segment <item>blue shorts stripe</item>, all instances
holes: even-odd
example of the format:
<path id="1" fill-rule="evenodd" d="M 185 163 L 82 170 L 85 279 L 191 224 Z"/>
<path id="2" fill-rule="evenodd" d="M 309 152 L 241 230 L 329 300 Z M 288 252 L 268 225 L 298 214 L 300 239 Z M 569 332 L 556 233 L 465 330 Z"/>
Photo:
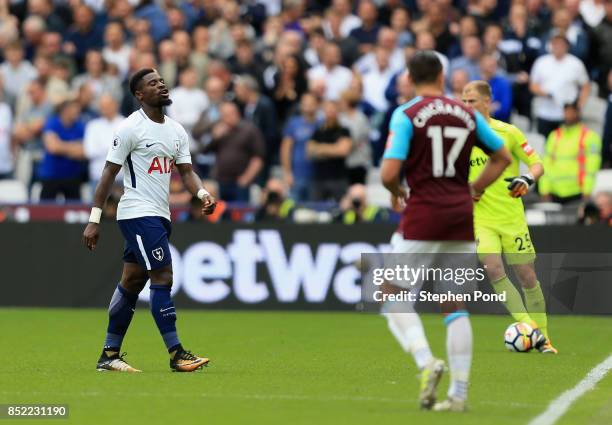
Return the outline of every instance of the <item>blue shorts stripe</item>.
<path id="1" fill-rule="evenodd" d="M 459 310 L 454 312 L 447 315 L 444 319 L 444 324 L 447 326 L 455 320 L 461 317 L 468 317 L 469 313 L 465 310 Z"/>

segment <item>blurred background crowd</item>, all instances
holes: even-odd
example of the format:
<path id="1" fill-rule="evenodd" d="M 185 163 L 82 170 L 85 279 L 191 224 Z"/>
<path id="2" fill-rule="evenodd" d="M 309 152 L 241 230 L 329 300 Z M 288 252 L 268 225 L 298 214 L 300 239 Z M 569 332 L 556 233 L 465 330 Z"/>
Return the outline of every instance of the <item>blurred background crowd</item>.
<path id="1" fill-rule="evenodd" d="M 546 162 L 546 181 L 526 200 L 552 210 L 575 206 L 583 223 L 610 222 L 612 215 L 612 117 L 612 1 L 594 0 L 246 0 L 0 0 L 0 202 L 88 202 L 102 169 L 115 127 L 139 107 L 126 86 L 131 73 L 142 67 L 155 67 L 166 80 L 173 103 L 166 111 L 190 133 L 193 163 L 209 189 L 223 201 L 213 217 L 200 218 L 197 205 L 176 177 L 171 182 L 171 205 L 186 207 L 180 220 L 335 220 L 347 223 L 389 220 L 388 199 L 377 177 L 392 109 L 415 96 L 406 73 L 406 61 L 418 49 L 435 49 L 445 69 L 447 95 L 460 99 L 464 84 L 474 79 L 488 80 L 493 90 L 493 117 L 519 126 Z M 120 183 L 110 201 L 111 211 L 121 192 Z"/>

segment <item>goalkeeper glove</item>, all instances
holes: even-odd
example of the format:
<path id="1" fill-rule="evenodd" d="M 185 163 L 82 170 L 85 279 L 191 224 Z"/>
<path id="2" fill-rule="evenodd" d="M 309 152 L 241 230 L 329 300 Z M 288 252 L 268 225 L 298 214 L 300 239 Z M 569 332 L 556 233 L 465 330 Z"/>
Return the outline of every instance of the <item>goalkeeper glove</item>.
<path id="1" fill-rule="evenodd" d="M 506 178 L 504 180 L 510 183 L 507 187 L 510 192 L 510 196 L 516 198 L 520 197 L 524 195 L 528 192 L 530 186 L 534 184 L 535 180 L 533 176 L 529 173 L 518 176 Z"/>

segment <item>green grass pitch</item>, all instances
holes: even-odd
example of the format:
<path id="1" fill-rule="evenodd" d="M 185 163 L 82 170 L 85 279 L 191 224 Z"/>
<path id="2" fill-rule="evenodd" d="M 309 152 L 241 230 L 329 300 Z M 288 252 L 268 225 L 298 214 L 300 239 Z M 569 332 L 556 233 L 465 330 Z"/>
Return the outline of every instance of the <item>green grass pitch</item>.
<path id="1" fill-rule="evenodd" d="M 503 331 L 512 319 L 499 316 L 472 316 L 475 341 L 475 351 L 468 414 L 424 412 L 417 410 L 417 369 L 392 337 L 383 318 L 377 315 L 356 313 L 212 312 L 179 310 L 178 332 L 186 348 L 211 357 L 211 366 L 199 372 L 188 374 L 171 373 L 163 344 L 147 309 L 140 305 L 123 347 L 131 365 L 144 370 L 143 374 L 97 373 L 94 368 L 101 346 L 106 324 L 105 310 L 1 309 L 3 360 L 0 364 L 0 403 L 67 403 L 70 407 L 70 420 L 0 420 L 0 424 L 66 423 L 84 425 L 107 424 L 371 424 L 526 424 L 545 409 L 549 402 L 584 378 L 588 371 L 612 353 L 612 317 L 550 317 L 550 330 L 561 353 L 557 356 L 509 353 L 503 348 Z M 558 424 L 612 424 L 612 376 L 608 375 L 591 391 L 578 400 Z M 424 315 L 423 320 L 435 355 L 445 357 L 445 331 L 440 315 Z M 448 379 L 446 375 L 438 396 L 445 396 Z"/>

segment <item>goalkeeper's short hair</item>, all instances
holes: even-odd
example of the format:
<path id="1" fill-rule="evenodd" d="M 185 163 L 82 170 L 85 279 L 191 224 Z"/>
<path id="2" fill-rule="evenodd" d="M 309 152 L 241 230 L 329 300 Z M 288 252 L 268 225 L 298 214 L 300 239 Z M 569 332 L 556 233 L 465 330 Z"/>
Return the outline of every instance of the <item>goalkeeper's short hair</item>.
<path id="1" fill-rule="evenodd" d="M 483 80 L 476 80 L 468 83 L 468 86 L 472 89 L 476 91 L 479 95 L 487 97 L 492 98 L 492 91 L 491 87 L 489 83 Z"/>

